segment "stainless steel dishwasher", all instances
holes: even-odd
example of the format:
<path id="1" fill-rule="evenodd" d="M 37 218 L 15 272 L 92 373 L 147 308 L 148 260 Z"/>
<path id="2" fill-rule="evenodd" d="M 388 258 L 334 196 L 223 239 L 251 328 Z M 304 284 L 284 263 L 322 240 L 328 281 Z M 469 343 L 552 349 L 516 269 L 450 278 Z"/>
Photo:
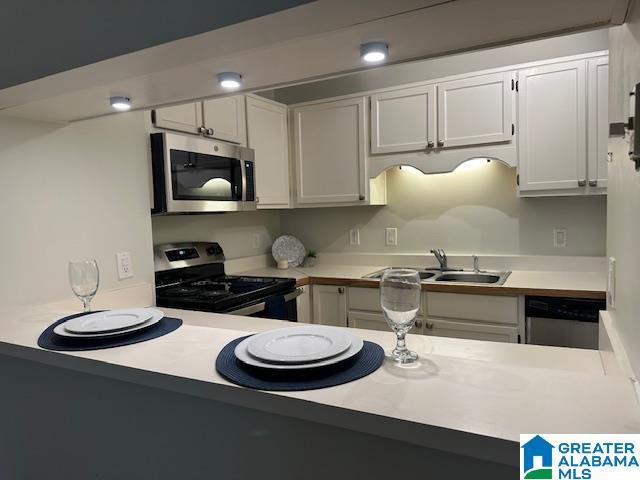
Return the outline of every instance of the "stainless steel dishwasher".
<path id="1" fill-rule="evenodd" d="M 606 302 L 602 300 L 527 296 L 525 300 L 525 343 L 530 344 L 592 349 L 598 349 L 599 310 L 606 310 Z"/>

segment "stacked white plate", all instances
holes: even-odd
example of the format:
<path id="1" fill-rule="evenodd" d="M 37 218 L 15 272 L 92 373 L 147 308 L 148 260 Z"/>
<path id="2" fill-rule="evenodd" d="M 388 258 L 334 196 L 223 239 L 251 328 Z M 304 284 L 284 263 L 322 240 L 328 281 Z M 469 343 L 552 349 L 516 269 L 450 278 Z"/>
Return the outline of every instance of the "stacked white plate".
<path id="1" fill-rule="evenodd" d="M 308 369 L 331 365 L 348 359 L 360 352 L 363 347 L 363 340 L 347 330 L 325 326 L 302 326 L 287 328 L 277 329 L 254 335 L 245 339 L 237 345 L 234 352 L 237 358 L 245 364 L 257 367 L 281 370 L 295 370 Z"/>
<path id="2" fill-rule="evenodd" d="M 77 317 L 69 320 L 58 325 L 54 328 L 54 333 L 61 336 L 77 338 L 94 338 L 107 337 L 126 334 L 147 328 L 157 323 L 164 317 L 164 313 L 160 310 L 149 308 L 139 308 L 137 309 L 125 309 L 97 312 Z"/>

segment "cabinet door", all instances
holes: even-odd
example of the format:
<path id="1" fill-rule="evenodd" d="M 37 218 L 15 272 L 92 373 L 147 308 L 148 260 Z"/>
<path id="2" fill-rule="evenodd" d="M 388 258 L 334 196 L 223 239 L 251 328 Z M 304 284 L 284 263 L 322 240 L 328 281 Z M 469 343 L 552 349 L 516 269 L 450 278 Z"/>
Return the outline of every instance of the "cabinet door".
<path id="1" fill-rule="evenodd" d="M 366 200 L 366 186 L 365 147 L 366 143 L 365 120 L 365 96 L 356 98 L 334 101 L 300 107 L 293 109 L 295 166 L 296 172 L 297 202 L 301 204 L 345 203 L 356 203 Z"/>
<path id="2" fill-rule="evenodd" d="M 607 160 L 608 144 L 608 56 L 588 60 L 587 66 L 588 70 L 587 89 L 588 101 L 587 99 L 588 123 L 587 137 L 588 141 L 588 179 L 590 187 L 607 187 L 607 172 L 608 164 Z"/>
<path id="3" fill-rule="evenodd" d="M 438 97 L 438 146 L 445 147 L 465 146 L 510 141 L 512 137 L 512 101 L 513 93 L 512 86 L 515 75 L 511 72 L 484 75 L 442 83 L 437 85 Z"/>
<path id="4" fill-rule="evenodd" d="M 202 102 L 203 120 L 204 127 L 213 131 L 207 135 L 217 139 L 237 143 L 242 145 L 246 145 L 246 131 L 245 100 L 243 95 L 236 95 L 238 96 L 223 97 Z"/>
<path id="5" fill-rule="evenodd" d="M 284 105 L 247 96 L 246 102 L 247 116 L 247 145 L 255 151 L 256 186 L 258 201 L 258 208 L 285 208 L 289 206 L 290 195 L 289 152 L 288 145 L 287 109 Z"/>
<path id="6" fill-rule="evenodd" d="M 435 112 L 435 85 L 430 85 L 403 89 L 377 94 L 371 96 L 371 154 L 377 154 L 420 150 L 433 147 L 435 143 L 435 127 L 436 123 Z"/>
<path id="7" fill-rule="evenodd" d="M 430 317 L 425 321 L 424 332 L 427 335 L 489 341 L 516 343 L 518 342 L 518 331 L 516 327 L 501 326 L 470 322 L 444 320 Z"/>
<path id="8" fill-rule="evenodd" d="M 198 134 L 199 130 L 202 125 L 202 106 L 200 102 L 172 106 L 155 109 L 153 112 L 154 125 L 159 128 L 167 129 L 190 133 Z"/>
<path id="9" fill-rule="evenodd" d="M 519 131 L 518 142 L 520 191 L 531 191 L 582 188 L 586 183 L 586 87 L 585 60 L 580 60 L 531 68 L 519 72 Z"/>
<path id="10" fill-rule="evenodd" d="M 311 286 L 307 285 L 299 287 L 302 291 L 301 295 L 297 297 L 297 321 L 300 323 L 312 323 L 312 309 L 311 290 Z"/>
<path id="11" fill-rule="evenodd" d="M 348 327 L 373 330 L 392 332 L 392 330 L 382 314 L 358 311 L 350 311 L 348 313 Z M 421 334 L 423 326 L 423 318 L 418 317 L 415 324 L 409 332 L 413 334 Z"/>
<path id="12" fill-rule="evenodd" d="M 313 322 L 316 324 L 347 327 L 347 310 L 346 287 L 342 287 L 330 285 L 314 285 L 312 297 L 313 303 Z"/>

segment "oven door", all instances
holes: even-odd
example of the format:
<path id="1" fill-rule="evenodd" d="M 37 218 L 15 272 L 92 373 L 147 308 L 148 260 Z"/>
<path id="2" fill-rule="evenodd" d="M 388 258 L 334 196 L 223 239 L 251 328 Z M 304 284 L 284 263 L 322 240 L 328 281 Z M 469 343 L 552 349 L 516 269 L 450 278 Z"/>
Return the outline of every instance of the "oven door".
<path id="1" fill-rule="evenodd" d="M 154 176 L 154 181 L 164 181 L 164 213 L 188 213 L 250 210 L 255 209 L 255 189 L 253 155 L 253 150 L 236 145 L 200 138 L 167 133 L 151 135 L 161 135 L 161 141 L 152 142 L 152 155 L 160 153 L 162 157 L 163 180 Z M 161 145 L 161 152 L 157 152 L 159 144 Z M 158 163 L 154 157 L 154 166 Z"/>
<path id="2" fill-rule="evenodd" d="M 297 288 L 291 292 L 283 295 L 284 299 L 284 306 L 277 301 L 277 296 L 271 297 L 267 300 L 261 301 L 258 303 L 247 306 L 242 306 L 232 311 L 226 313 L 233 315 L 265 318 L 297 322 L 297 297 L 303 293 L 301 288 Z M 274 303 L 268 300 L 276 300 Z"/>

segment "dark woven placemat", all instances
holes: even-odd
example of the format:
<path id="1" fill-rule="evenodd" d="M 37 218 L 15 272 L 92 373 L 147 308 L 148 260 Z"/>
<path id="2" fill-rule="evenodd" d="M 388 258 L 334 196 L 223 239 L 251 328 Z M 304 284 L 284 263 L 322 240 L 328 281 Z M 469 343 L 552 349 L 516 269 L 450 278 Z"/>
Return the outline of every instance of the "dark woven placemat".
<path id="1" fill-rule="evenodd" d="M 58 335 L 53 331 L 56 326 L 70 319 L 88 314 L 83 312 L 62 318 L 51 325 L 42 333 L 38 339 L 38 346 L 44 349 L 59 351 L 81 351 L 105 349 L 128 345 L 142 342 L 166 335 L 180 327 L 183 323 L 181 319 L 166 317 L 162 318 L 159 322 L 152 326 L 129 333 L 105 337 L 95 338 L 84 338 L 66 337 Z"/>
<path id="2" fill-rule="evenodd" d="M 268 391 L 296 391 L 318 389 L 344 384 L 359 379 L 376 371 L 383 363 L 385 356 L 384 350 L 376 343 L 365 341 L 362 350 L 354 357 L 330 366 L 299 370 L 284 370 L 265 369 L 247 365 L 236 358 L 234 351 L 236 346 L 247 337 L 245 336 L 232 341 L 223 348 L 217 357 L 215 367 L 219 374 L 231 382 L 245 387 Z"/>

